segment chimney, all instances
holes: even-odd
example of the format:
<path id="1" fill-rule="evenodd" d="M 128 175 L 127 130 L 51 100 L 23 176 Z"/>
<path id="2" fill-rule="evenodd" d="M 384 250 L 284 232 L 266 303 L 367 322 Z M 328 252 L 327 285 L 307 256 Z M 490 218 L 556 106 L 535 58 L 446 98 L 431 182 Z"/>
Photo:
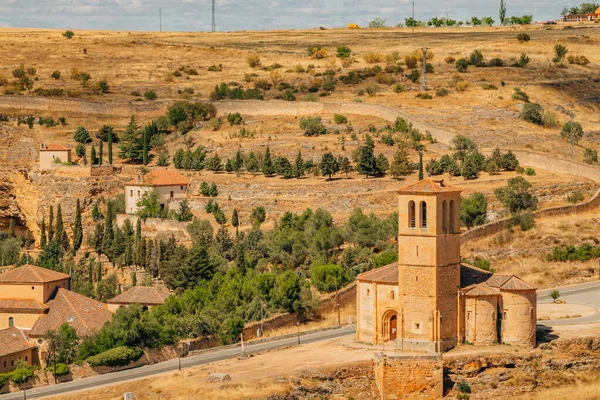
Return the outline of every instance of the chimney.
<path id="1" fill-rule="evenodd" d="M 46 144 L 45 143 L 41 143 L 40 146 L 41 149 L 46 149 Z"/>
<path id="2" fill-rule="evenodd" d="M 143 182 L 143 175 L 140 171 L 137 176 L 137 182 L 138 184 L 142 184 Z"/>

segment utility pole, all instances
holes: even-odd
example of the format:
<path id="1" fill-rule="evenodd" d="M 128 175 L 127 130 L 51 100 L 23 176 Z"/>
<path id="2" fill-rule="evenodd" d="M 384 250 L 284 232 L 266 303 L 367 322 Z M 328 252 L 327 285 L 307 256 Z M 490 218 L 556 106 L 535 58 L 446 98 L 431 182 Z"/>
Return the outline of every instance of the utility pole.
<path id="1" fill-rule="evenodd" d="M 216 27 L 215 10 L 215 1 L 217 0 L 212 0 L 212 32 L 214 32 L 216 31 Z"/>
<path id="2" fill-rule="evenodd" d="M 415 4 L 413 0 L 412 5 L 412 32 L 414 35 L 415 23 L 415 15 L 414 10 Z"/>
<path id="3" fill-rule="evenodd" d="M 426 47 L 422 47 L 423 57 L 423 67 L 422 86 L 422 90 L 425 91 L 427 90 L 427 83 L 426 79 L 427 67 L 427 62 L 426 64 L 427 58 L 427 50 L 429 50 L 430 49 Z"/>
<path id="4" fill-rule="evenodd" d="M 160 7 L 159 10 L 159 32 L 162 32 L 162 11 Z"/>
<path id="5" fill-rule="evenodd" d="M 338 326 L 341 326 L 340 313 L 339 294 L 338 290 L 337 277 L 334 277 L 336 290 L 336 303 L 338 318 Z"/>

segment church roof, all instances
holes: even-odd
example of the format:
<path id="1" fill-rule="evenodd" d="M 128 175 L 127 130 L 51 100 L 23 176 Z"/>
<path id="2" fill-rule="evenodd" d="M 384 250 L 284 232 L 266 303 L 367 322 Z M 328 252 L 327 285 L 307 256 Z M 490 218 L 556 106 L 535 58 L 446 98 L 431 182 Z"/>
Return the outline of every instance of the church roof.
<path id="1" fill-rule="evenodd" d="M 102 328 L 104 324 L 112 319 L 112 314 L 107 308 L 105 304 L 68 290 L 60 288 L 57 292 L 53 299 L 49 300 L 46 305 L 49 307 L 49 313 L 41 317 L 31 330 L 30 336 L 39 337 L 45 335 L 47 331 L 58 329 L 62 324 L 67 323 L 76 330 L 77 334 L 80 338 L 90 336 Z"/>
<path id="2" fill-rule="evenodd" d="M 111 299 L 107 300 L 107 303 L 112 304 L 129 304 L 154 305 L 163 304 L 166 298 L 170 296 L 169 290 L 163 287 L 155 287 L 135 286 Z"/>
<path id="3" fill-rule="evenodd" d="M 464 289 L 465 296 L 471 297 L 488 296 L 492 296 L 500 294 L 500 290 L 497 288 L 489 286 L 486 281 L 479 284 L 473 285 Z"/>
<path id="4" fill-rule="evenodd" d="M 463 291 L 470 296 L 477 296 L 498 294 L 503 290 L 517 291 L 526 290 L 535 290 L 535 288 L 529 285 L 515 275 L 507 275 L 497 274 L 474 267 L 467 264 L 461 264 L 460 269 L 460 286 Z M 363 282 L 371 282 L 392 285 L 398 285 L 398 261 L 357 275 L 357 280 Z"/>
<path id="5" fill-rule="evenodd" d="M 45 145 L 43 146 L 45 147 L 40 148 L 40 151 L 70 151 L 71 149 L 60 144 L 54 143 L 50 143 Z"/>
<path id="6" fill-rule="evenodd" d="M 357 276 L 357 280 L 364 282 L 371 282 L 387 284 L 394 285 L 398 285 L 398 261 L 390 264 L 362 273 Z"/>
<path id="7" fill-rule="evenodd" d="M 11 270 L 0 275 L 0 284 L 41 284 L 70 278 L 69 274 L 65 274 L 48 269 L 32 265 L 27 264 Z"/>
<path id="8" fill-rule="evenodd" d="M 39 313 L 43 313 L 49 308 L 35 299 L 9 298 L 4 298 L 0 300 L 0 312 L 4 311 L 8 312 Z"/>
<path id="9" fill-rule="evenodd" d="M 124 185 L 133 186 L 182 186 L 189 185 L 190 181 L 184 176 L 175 171 L 171 171 L 164 169 L 157 169 L 143 176 L 141 182 L 135 179 L 128 182 Z"/>
<path id="10" fill-rule="evenodd" d="M 421 194 L 434 193 L 457 192 L 461 192 L 462 189 L 455 187 L 449 185 L 442 180 L 435 180 L 431 178 L 426 178 L 424 179 L 405 187 L 398 190 L 398 193 L 403 194 Z"/>

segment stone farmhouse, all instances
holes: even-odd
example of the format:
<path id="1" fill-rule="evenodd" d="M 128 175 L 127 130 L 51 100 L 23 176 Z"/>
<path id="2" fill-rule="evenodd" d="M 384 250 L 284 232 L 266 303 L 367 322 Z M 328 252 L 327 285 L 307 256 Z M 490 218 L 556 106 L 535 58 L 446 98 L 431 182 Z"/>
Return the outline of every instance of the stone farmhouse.
<path id="1" fill-rule="evenodd" d="M 141 305 L 144 311 L 149 309 L 156 305 L 164 304 L 165 301 L 171 294 L 167 288 L 161 287 L 135 286 L 111 299 L 107 300 L 108 309 L 113 312 L 115 312 L 120 308 L 135 304 Z"/>
<path id="2" fill-rule="evenodd" d="M 460 263 L 460 189 L 428 178 L 399 190 L 399 249 L 398 262 L 360 274 L 357 278 L 357 325 L 356 340 L 360 342 L 376 343 L 389 342 L 398 350 L 430 352 L 443 352 L 465 342 L 488 345 L 500 342 L 529 347 L 536 347 L 536 289 L 513 275 L 495 274 Z"/>
<path id="3" fill-rule="evenodd" d="M 91 336 L 101 328 L 104 324 L 112 319 L 112 314 L 108 309 L 107 305 L 69 290 L 70 286 L 70 276 L 65 274 L 32 265 L 23 265 L 0 275 L 0 346 L 4 335 L 13 335 L 4 331 L 13 332 L 17 331 L 32 344 L 37 346 L 44 350 L 45 344 L 44 335 L 49 331 L 58 329 L 62 324 L 66 323 L 73 327 L 80 338 Z M 7 348 L 17 349 L 5 354 L 4 348 L 0 348 L 0 362 L 4 357 L 9 359 L 22 356 L 26 353 L 27 357 L 31 359 L 26 350 L 20 346 L 15 345 Z"/>
<path id="4" fill-rule="evenodd" d="M 144 194 L 153 190 L 157 191 L 159 195 L 159 201 L 162 208 L 168 208 L 187 197 L 190 181 L 184 176 L 176 172 L 163 169 L 157 169 L 145 175 L 139 175 L 138 178 L 125 183 L 125 205 L 127 214 L 136 214 L 138 210 L 137 204 Z"/>
<path id="5" fill-rule="evenodd" d="M 39 154 L 39 167 L 41 171 L 53 169 L 58 163 L 67 162 L 71 162 L 71 149 L 59 144 L 52 143 L 46 144 L 42 143 L 40 147 Z"/>

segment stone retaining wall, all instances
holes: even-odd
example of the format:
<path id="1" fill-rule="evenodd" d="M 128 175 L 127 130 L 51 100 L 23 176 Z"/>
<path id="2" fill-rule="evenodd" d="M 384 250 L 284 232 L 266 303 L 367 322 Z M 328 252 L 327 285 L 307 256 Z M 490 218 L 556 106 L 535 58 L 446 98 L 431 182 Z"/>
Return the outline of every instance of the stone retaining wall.
<path id="1" fill-rule="evenodd" d="M 376 386 L 379 392 L 378 398 L 382 400 L 403 399 L 407 399 L 416 398 L 426 400 L 441 399 L 443 395 L 443 367 L 441 355 L 406 356 L 396 355 L 388 355 L 384 353 L 376 353 L 374 361 L 374 370 Z"/>

